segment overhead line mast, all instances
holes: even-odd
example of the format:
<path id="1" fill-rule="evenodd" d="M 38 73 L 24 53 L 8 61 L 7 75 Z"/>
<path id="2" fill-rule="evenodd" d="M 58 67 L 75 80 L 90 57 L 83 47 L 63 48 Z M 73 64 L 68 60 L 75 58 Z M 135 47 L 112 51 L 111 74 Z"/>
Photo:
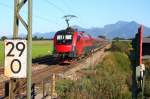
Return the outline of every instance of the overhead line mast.
<path id="1" fill-rule="evenodd" d="M 31 99 L 31 93 L 32 77 L 31 79 L 32 75 L 32 0 L 14 0 L 14 22 L 13 37 L 14 39 L 18 39 L 18 33 L 19 27 L 19 23 L 22 23 L 25 28 L 27 32 L 27 61 L 26 59 L 27 63 L 27 99 Z M 28 8 L 28 13 L 26 13 L 28 16 L 28 18 L 27 23 L 20 14 L 19 12 L 20 12 L 23 7 L 27 2 Z M 12 93 L 11 91 L 10 95 L 10 99 L 13 99 L 13 95 L 11 95 Z"/>

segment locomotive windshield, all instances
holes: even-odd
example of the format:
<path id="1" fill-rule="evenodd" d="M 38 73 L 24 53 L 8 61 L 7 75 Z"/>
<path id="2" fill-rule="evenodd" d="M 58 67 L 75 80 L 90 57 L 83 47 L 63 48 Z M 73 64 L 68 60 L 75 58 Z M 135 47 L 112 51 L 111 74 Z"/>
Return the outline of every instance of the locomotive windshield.
<path id="1" fill-rule="evenodd" d="M 72 35 L 70 34 L 58 34 L 56 38 L 57 40 L 57 44 L 67 44 L 68 45 L 72 43 Z"/>

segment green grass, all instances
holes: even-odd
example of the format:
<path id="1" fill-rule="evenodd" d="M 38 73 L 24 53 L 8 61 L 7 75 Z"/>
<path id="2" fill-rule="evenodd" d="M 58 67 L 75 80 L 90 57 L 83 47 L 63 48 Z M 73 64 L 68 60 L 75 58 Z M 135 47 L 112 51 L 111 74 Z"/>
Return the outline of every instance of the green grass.
<path id="1" fill-rule="evenodd" d="M 32 48 L 32 57 L 33 59 L 47 55 L 52 54 L 53 48 L 53 42 L 51 41 L 46 40 L 48 41 L 33 41 Z"/>
<path id="2" fill-rule="evenodd" d="M 32 57 L 33 59 L 47 55 L 52 54 L 53 48 L 53 41 L 46 40 L 40 41 L 41 40 L 37 41 L 33 41 L 32 46 Z M 4 48 L 3 43 L 4 42 L 0 41 L 0 66 L 2 66 L 4 59 Z"/>
<path id="3" fill-rule="evenodd" d="M 94 69 L 88 69 L 88 71 L 84 70 L 82 71 L 87 73 L 86 76 L 87 77 L 81 77 L 83 78 L 76 81 L 72 82 L 74 81 L 64 80 L 58 81 L 57 87 L 57 91 L 58 93 L 61 97 L 61 99 L 129 99 L 131 98 L 130 85 L 129 78 L 131 74 L 130 63 L 128 56 L 126 54 L 118 52 L 110 52 L 105 56 L 103 61 L 97 65 Z M 89 75 L 88 73 L 89 71 Z"/>
<path id="4" fill-rule="evenodd" d="M 132 72 L 130 66 L 131 66 L 129 57 L 128 56 L 128 49 L 130 48 L 130 44 L 127 42 L 113 42 L 113 45 L 115 45 L 115 47 L 113 46 L 110 50 L 110 51 L 104 58 L 102 62 L 98 64 L 95 68 L 91 68 L 85 69 L 82 70 L 83 74 L 86 73 L 86 75 L 80 79 L 76 81 L 66 80 L 61 80 L 57 82 L 57 91 L 61 99 L 131 99 L 131 76 Z M 124 47 L 125 45 L 126 47 L 126 48 Z"/>

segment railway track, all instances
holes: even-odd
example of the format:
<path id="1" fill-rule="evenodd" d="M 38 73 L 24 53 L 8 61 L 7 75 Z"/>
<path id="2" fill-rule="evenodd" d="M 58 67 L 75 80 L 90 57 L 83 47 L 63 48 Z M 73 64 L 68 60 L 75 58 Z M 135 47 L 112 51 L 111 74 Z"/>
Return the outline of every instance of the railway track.
<path id="1" fill-rule="evenodd" d="M 40 59 L 36 60 L 33 61 L 33 68 L 35 67 L 39 67 L 43 66 L 43 68 L 42 68 L 32 71 L 32 81 L 33 81 L 32 83 L 36 84 L 40 83 L 43 79 L 50 79 L 50 78 L 53 73 L 55 74 L 59 74 L 57 75 L 65 78 L 66 78 L 65 76 L 71 75 L 71 72 L 72 74 L 75 70 L 80 69 L 77 67 L 81 66 L 82 62 L 90 57 L 90 55 L 87 56 L 83 58 L 78 61 L 73 62 L 69 65 L 62 65 L 58 64 L 59 62 L 59 60 L 54 59 L 53 61 L 52 57 L 45 56 L 47 57 L 44 58 L 44 57 Z M 21 92 L 25 91 L 26 87 L 26 79 L 22 79 L 21 81 L 20 79 L 20 87 L 17 88 L 24 90 Z M 94 53 L 98 52 L 100 50 L 105 48 L 108 43 L 106 42 L 107 43 L 103 43 L 103 45 L 98 48 L 94 50 Z M 3 74 L 3 71 L 4 69 L 1 70 Z M 77 68 L 75 69 L 72 68 Z"/>
<path id="2" fill-rule="evenodd" d="M 58 74 L 62 73 L 62 74 L 70 69 L 71 69 L 78 66 L 78 64 L 82 63 L 82 62 L 91 56 L 92 55 L 88 55 L 84 57 L 77 61 L 73 62 L 72 62 L 68 65 L 60 65 L 58 61 L 60 60 L 56 61 L 58 60 L 55 60 L 55 64 L 53 65 L 49 65 L 45 68 L 42 69 L 44 70 L 35 71 L 35 73 L 33 73 L 33 75 L 40 74 L 42 75 L 38 75 L 33 77 L 33 81 L 37 82 L 35 81 L 37 81 L 36 78 L 38 79 L 39 78 L 43 78 L 44 75 L 46 78 L 46 75 L 50 76 L 48 74 L 52 75 L 50 74 L 54 73 Z M 103 45 L 98 48 L 94 50 L 94 53 L 98 52 L 100 50 L 105 48 L 108 44 L 109 43 L 104 43 Z M 39 61 L 40 64 L 41 63 L 46 62 L 43 64 L 47 64 L 48 59 L 47 61 L 46 58 L 44 62 L 43 59 L 41 62 Z"/>

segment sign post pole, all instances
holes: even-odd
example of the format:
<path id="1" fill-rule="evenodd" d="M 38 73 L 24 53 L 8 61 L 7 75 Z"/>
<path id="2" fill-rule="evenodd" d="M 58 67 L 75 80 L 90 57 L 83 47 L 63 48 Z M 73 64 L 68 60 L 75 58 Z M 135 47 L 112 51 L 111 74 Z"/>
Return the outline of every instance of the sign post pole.
<path id="1" fill-rule="evenodd" d="M 9 99 L 13 99 L 14 96 L 13 95 L 14 84 L 14 80 L 16 79 L 11 78 L 9 84 Z"/>
<path id="2" fill-rule="evenodd" d="M 14 19 L 13 32 L 13 37 L 14 39 L 18 37 L 18 33 L 19 19 L 17 17 L 18 9 L 17 11 L 18 7 L 19 0 L 14 0 Z"/>
<path id="3" fill-rule="evenodd" d="M 31 80 L 32 72 L 32 0 L 28 0 L 28 35 L 27 50 L 27 99 L 31 99 L 31 88 L 32 80 L 31 82 L 32 78 Z"/>
<path id="4" fill-rule="evenodd" d="M 135 39 L 132 40 L 133 53 L 133 57 L 132 61 L 133 69 L 132 86 L 132 97 L 133 99 L 137 99 L 138 97 L 139 91 L 138 93 L 139 89 L 143 89 L 141 90 L 142 92 L 142 99 L 144 99 L 144 75 L 145 67 L 143 63 L 142 65 L 142 55 L 143 57 L 142 52 L 142 36 L 144 28 L 142 25 L 138 28 L 138 33 L 136 34 Z"/>
<path id="5" fill-rule="evenodd" d="M 17 6 L 19 2 L 18 0 L 14 0 L 14 23 L 13 27 L 14 25 L 13 32 L 13 39 L 17 38 L 18 36 L 18 28 L 19 22 L 17 16 Z M 15 78 L 11 78 L 10 81 L 9 87 L 10 85 L 9 92 L 9 99 L 13 99 L 14 97 L 13 92 L 14 86 L 14 82 L 16 79 Z"/>

